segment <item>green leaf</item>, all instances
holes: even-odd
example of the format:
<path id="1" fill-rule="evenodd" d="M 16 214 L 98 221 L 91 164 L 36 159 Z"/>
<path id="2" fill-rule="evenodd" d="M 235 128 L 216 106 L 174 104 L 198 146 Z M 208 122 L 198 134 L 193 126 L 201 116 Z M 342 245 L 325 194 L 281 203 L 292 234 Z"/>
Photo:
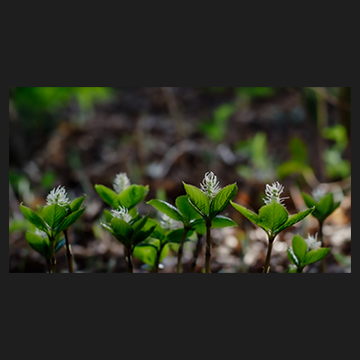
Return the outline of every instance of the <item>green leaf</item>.
<path id="1" fill-rule="evenodd" d="M 181 241 L 185 230 L 182 228 L 180 229 L 176 229 L 171 231 L 167 233 L 164 242 L 167 243 L 175 243 L 180 244 Z M 190 235 L 189 232 L 188 235 Z"/>
<path id="2" fill-rule="evenodd" d="M 100 220 L 100 224 L 108 231 L 114 236 L 115 236 L 115 233 L 111 226 L 109 224 L 104 222 Z"/>
<path id="3" fill-rule="evenodd" d="M 136 246 L 135 247 L 133 251 L 133 256 L 134 256 L 141 261 L 153 267 L 155 264 L 157 256 L 157 249 L 154 245 L 148 244 L 140 244 Z"/>
<path id="4" fill-rule="evenodd" d="M 290 247 L 287 247 L 287 255 L 289 259 L 294 265 L 298 266 L 300 265 L 298 260 Z"/>
<path id="5" fill-rule="evenodd" d="M 184 187 L 189 199 L 191 203 L 199 213 L 201 216 L 205 216 L 209 215 L 209 200 L 207 196 L 198 188 L 192 185 L 186 184 L 183 182 Z"/>
<path id="6" fill-rule="evenodd" d="M 112 213 L 110 213 L 112 212 L 106 209 L 103 210 L 104 217 L 106 222 L 110 223 L 113 217 Z"/>
<path id="7" fill-rule="evenodd" d="M 327 217 L 329 215 L 332 208 L 334 202 L 332 193 L 327 193 L 329 194 L 324 195 L 320 200 L 317 207 L 318 211 L 320 212 L 322 216 L 326 216 Z"/>
<path id="8" fill-rule="evenodd" d="M 236 195 L 238 189 L 236 183 L 229 185 L 219 191 L 211 201 L 210 204 L 210 216 L 214 217 L 215 216 L 220 213 L 228 206 L 230 201 L 234 199 Z"/>
<path id="9" fill-rule="evenodd" d="M 316 207 L 317 203 L 313 197 L 305 193 L 301 192 L 303 199 L 306 205 L 306 206 L 310 208 L 314 206 Z"/>
<path id="10" fill-rule="evenodd" d="M 112 208 L 117 209 L 118 209 L 119 205 L 118 196 L 116 192 L 109 188 L 103 185 L 99 185 L 97 183 L 94 187 L 97 192 L 100 196 L 104 202 L 111 206 Z"/>
<path id="11" fill-rule="evenodd" d="M 253 223 L 257 225 L 259 225 L 261 222 L 259 216 L 259 215 L 239 204 L 230 201 L 231 205 L 244 216 Z"/>
<path id="12" fill-rule="evenodd" d="M 86 205 L 85 207 L 74 212 L 73 212 L 64 219 L 60 225 L 58 232 L 62 231 L 68 228 L 77 221 L 84 212 L 86 208 Z"/>
<path id="13" fill-rule="evenodd" d="M 153 226 L 146 230 L 141 230 L 135 234 L 133 236 L 131 239 L 131 243 L 134 248 L 136 246 L 150 236 L 152 234 L 156 227 L 154 224 Z"/>
<path id="14" fill-rule="evenodd" d="M 192 227 L 190 228 L 196 231 L 196 232 L 202 235 L 205 235 L 206 231 L 207 231 L 205 221 L 202 217 L 201 219 L 198 219 L 191 221 L 190 226 Z"/>
<path id="15" fill-rule="evenodd" d="M 330 250 L 330 248 L 319 248 L 321 249 L 312 250 L 307 253 L 305 258 L 304 265 L 304 266 L 309 264 L 320 260 L 326 257 Z"/>
<path id="16" fill-rule="evenodd" d="M 161 252 L 159 260 L 160 262 L 166 257 L 169 252 L 170 248 L 169 244 L 165 244 L 163 247 L 162 251 Z"/>
<path id="17" fill-rule="evenodd" d="M 312 214 L 315 218 L 317 218 L 319 222 L 324 222 L 324 221 L 340 204 L 340 202 L 334 203 L 333 196 L 332 192 L 325 195 L 321 198 L 319 202 L 316 202 L 310 195 L 303 193 L 302 192 L 302 196 L 306 205 L 309 207 L 315 206 L 315 208 Z"/>
<path id="18" fill-rule="evenodd" d="M 147 214 L 147 215 L 143 217 L 132 225 L 133 232 L 133 236 L 135 236 L 144 226 L 148 220 L 149 214 Z M 155 226 L 156 228 L 156 225 Z"/>
<path id="19" fill-rule="evenodd" d="M 55 242 L 55 253 L 56 253 L 64 246 L 66 241 L 65 238 L 61 238 L 60 240 L 60 238 L 56 241 Z"/>
<path id="20" fill-rule="evenodd" d="M 74 199 L 70 204 L 70 206 L 71 212 L 75 212 L 75 211 L 79 210 L 86 197 L 86 194 L 82 195 L 84 196 Z"/>
<path id="21" fill-rule="evenodd" d="M 171 218 L 171 219 L 183 222 L 184 220 L 180 213 L 178 209 L 172 205 L 164 201 L 155 199 L 150 200 L 146 203 L 152 206 L 158 210 L 162 212 Z"/>
<path id="22" fill-rule="evenodd" d="M 266 205 L 260 208 L 259 213 L 260 225 L 270 230 L 271 234 L 275 235 L 279 232 L 280 227 L 287 221 L 289 215 L 287 211 L 284 206 L 280 204 L 275 200 Z"/>
<path id="23" fill-rule="evenodd" d="M 225 216 L 221 215 L 218 215 L 213 219 L 212 224 L 212 228 L 221 228 L 234 226 L 238 226 L 236 222 L 235 222 L 231 219 Z"/>
<path id="24" fill-rule="evenodd" d="M 127 209 L 131 209 L 132 208 L 142 201 L 146 196 L 149 190 L 149 189 L 148 185 L 144 186 L 140 185 L 135 185 L 135 184 L 130 186 L 117 195 L 117 200 L 118 198 L 119 205 L 126 207 Z"/>
<path id="25" fill-rule="evenodd" d="M 47 234 L 48 232 L 48 230 L 46 225 L 43 219 L 37 215 L 34 211 L 27 207 L 22 205 L 22 202 L 20 205 L 20 209 L 25 218 L 34 225 L 41 230 L 46 232 Z"/>
<path id="26" fill-rule="evenodd" d="M 165 232 L 164 230 L 158 222 L 150 218 L 149 218 L 143 228 L 143 230 L 147 230 L 154 226 L 156 226 L 155 227 L 151 235 L 151 237 L 157 239 L 161 241 L 165 238 Z"/>
<path id="27" fill-rule="evenodd" d="M 111 222 L 111 227 L 115 234 L 115 237 L 121 242 L 125 245 L 127 246 L 129 245 L 131 241 L 131 237 L 133 234 L 133 230 L 131 226 L 126 222 L 122 219 L 115 217 L 114 217 Z"/>
<path id="28" fill-rule="evenodd" d="M 53 204 L 51 205 L 45 206 L 42 212 L 42 216 L 45 221 L 49 226 L 52 231 L 54 231 L 58 232 L 58 228 L 62 221 L 63 221 L 67 214 L 67 210 L 63 207 L 57 204 Z"/>
<path id="29" fill-rule="evenodd" d="M 285 229 L 293 225 L 302 220 L 307 216 L 313 212 L 314 208 L 312 208 L 300 212 L 296 214 L 290 215 L 288 219 L 283 225 L 278 228 L 277 233 L 279 233 Z"/>
<path id="30" fill-rule="evenodd" d="M 189 200 L 188 196 L 184 195 L 177 197 L 176 202 L 177 209 L 179 210 L 187 226 L 189 224 L 191 220 L 201 218 L 201 216 L 194 208 L 189 201 Z"/>
<path id="31" fill-rule="evenodd" d="M 25 236 L 28 243 L 34 250 L 38 252 L 47 259 L 49 259 L 50 255 L 49 240 L 45 239 L 44 239 L 40 236 L 34 233 L 30 232 L 26 232 Z"/>
<path id="32" fill-rule="evenodd" d="M 294 235 L 294 236 L 292 240 L 292 248 L 295 255 L 299 261 L 300 265 L 301 264 L 304 262 L 307 251 L 307 245 L 305 241 L 302 237 L 298 235 Z"/>

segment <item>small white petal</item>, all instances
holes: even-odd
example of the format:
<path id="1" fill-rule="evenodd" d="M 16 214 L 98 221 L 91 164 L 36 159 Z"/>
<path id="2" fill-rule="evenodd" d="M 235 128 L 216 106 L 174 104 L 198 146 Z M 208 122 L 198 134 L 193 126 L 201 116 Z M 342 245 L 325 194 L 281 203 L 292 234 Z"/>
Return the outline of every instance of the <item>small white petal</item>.
<path id="1" fill-rule="evenodd" d="M 67 197 L 67 195 L 65 187 L 61 187 L 59 184 L 58 188 L 55 189 L 55 188 L 51 190 L 47 197 L 46 202 L 47 200 L 47 205 L 57 204 L 61 206 L 64 206 L 70 203 L 70 201 Z"/>
<path id="2" fill-rule="evenodd" d="M 131 183 L 126 173 L 120 173 L 116 175 L 116 176 L 113 183 L 114 190 L 118 193 L 119 193 L 127 188 L 131 185 Z"/>
<path id="3" fill-rule="evenodd" d="M 217 176 L 212 172 L 207 172 L 201 184 L 200 183 L 201 189 L 211 200 L 221 189 L 221 188 L 217 179 Z"/>
<path id="4" fill-rule="evenodd" d="M 111 215 L 112 213 L 113 217 L 116 217 L 123 220 L 128 223 L 132 220 L 132 216 L 128 213 L 128 209 L 127 209 L 124 207 L 119 206 L 119 210 L 111 210 Z"/>

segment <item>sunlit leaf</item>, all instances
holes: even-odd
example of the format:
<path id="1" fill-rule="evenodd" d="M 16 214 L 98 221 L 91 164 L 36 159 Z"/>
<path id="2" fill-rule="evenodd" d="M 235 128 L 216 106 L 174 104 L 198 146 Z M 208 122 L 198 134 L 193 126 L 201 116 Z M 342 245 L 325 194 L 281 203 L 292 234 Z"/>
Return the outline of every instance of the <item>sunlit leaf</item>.
<path id="1" fill-rule="evenodd" d="M 45 207 L 44 208 L 42 212 L 42 217 L 52 230 L 57 230 L 59 226 L 66 216 L 67 212 L 65 208 L 57 204 L 53 204 Z"/>
<path id="2" fill-rule="evenodd" d="M 85 194 L 81 197 L 79 197 L 73 200 L 70 204 L 71 212 L 75 212 L 75 211 L 79 210 L 86 197 L 86 194 Z"/>
<path id="3" fill-rule="evenodd" d="M 300 265 L 298 260 L 293 252 L 290 247 L 287 247 L 287 255 L 289 259 L 294 265 L 298 266 Z"/>
<path id="4" fill-rule="evenodd" d="M 168 216 L 172 219 L 174 220 L 181 221 L 183 222 L 184 220 L 178 209 L 174 206 L 164 201 L 155 199 L 153 199 L 147 202 L 147 203 Z"/>
<path id="5" fill-rule="evenodd" d="M 277 229 L 277 233 L 278 233 L 291 226 L 295 224 L 304 219 L 304 218 L 310 214 L 311 214 L 314 209 L 315 208 L 310 208 L 312 209 L 307 209 L 296 214 L 290 215 L 286 222 Z"/>
<path id="6" fill-rule="evenodd" d="M 28 243 L 34 250 L 38 252 L 47 259 L 49 259 L 50 255 L 49 240 L 45 239 L 44 239 L 40 236 L 34 233 L 30 232 L 26 232 L 25 236 Z"/>
<path id="7" fill-rule="evenodd" d="M 111 206 L 112 208 L 117 209 L 118 209 L 119 205 L 118 196 L 116 192 L 109 188 L 103 185 L 99 185 L 97 183 L 94 187 L 97 192 L 100 196 L 104 202 Z"/>
<path id="8" fill-rule="evenodd" d="M 260 223 L 260 220 L 259 215 L 239 204 L 230 201 L 231 205 L 244 216 L 253 223 L 257 225 L 261 224 Z"/>
<path id="9" fill-rule="evenodd" d="M 220 228 L 236 226 L 238 224 L 231 219 L 225 216 L 221 215 L 217 215 L 213 220 L 212 224 L 212 228 Z"/>
<path id="10" fill-rule="evenodd" d="M 144 200 L 149 190 L 149 189 L 148 185 L 144 186 L 140 185 L 136 185 L 134 184 L 125 189 L 118 194 L 117 197 L 119 204 L 120 205 L 126 207 L 127 209 L 131 209 L 132 208 L 138 204 L 143 200 Z"/>
<path id="11" fill-rule="evenodd" d="M 186 223 L 187 224 L 189 224 L 191 220 L 201 218 L 201 216 L 194 208 L 191 204 L 190 204 L 188 196 L 184 195 L 177 197 L 175 202 L 177 207 Z"/>
<path id="12" fill-rule="evenodd" d="M 191 203 L 199 213 L 203 216 L 207 216 L 209 213 L 209 200 L 207 196 L 198 188 L 192 185 L 186 184 L 183 182 L 185 190 L 188 196 Z"/>
<path id="13" fill-rule="evenodd" d="M 294 235 L 293 239 L 292 240 L 292 248 L 295 255 L 301 264 L 304 262 L 307 251 L 307 245 L 305 241 L 302 237 L 298 235 Z"/>
<path id="14" fill-rule="evenodd" d="M 210 216 L 214 216 L 220 213 L 229 205 L 230 201 L 234 199 L 236 195 L 238 189 L 236 183 L 229 185 L 220 190 L 211 201 L 210 206 Z"/>
<path id="15" fill-rule="evenodd" d="M 326 257 L 330 250 L 330 248 L 319 248 L 321 249 L 312 250 L 307 253 L 305 258 L 304 265 L 304 266 L 309 264 L 320 260 Z"/>
<path id="16" fill-rule="evenodd" d="M 288 213 L 284 206 L 274 200 L 266 205 L 260 208 L 259 212 L 259 216 L 260 224 L 264 227 L 270 230 L 271 233 L 274 234 L 278 233 L 280 231 L 279 228 L 287 221 L 288 217 Z"/>
<path id="17" fill-rule="evenodd" d="M 42 218 L 37 215 L 34 211 L 27 207 L 22 205 L 22 202 L 20 205 L 20 209 L 25 218 L 34 225 L 38 228 L 43 231 L 48 232 L 48 230 L 46 224 Z"/>
<path id="18" fill-rule="evenodd" d="M 81 216 L 84 212 L 86 208 L 86 207 L 83 208 L 73 212 L 64 219 L 60 225 L 59 229 L 57 230 L 58 232 L 62 231 L 66 229 L 76 222 Z"/>

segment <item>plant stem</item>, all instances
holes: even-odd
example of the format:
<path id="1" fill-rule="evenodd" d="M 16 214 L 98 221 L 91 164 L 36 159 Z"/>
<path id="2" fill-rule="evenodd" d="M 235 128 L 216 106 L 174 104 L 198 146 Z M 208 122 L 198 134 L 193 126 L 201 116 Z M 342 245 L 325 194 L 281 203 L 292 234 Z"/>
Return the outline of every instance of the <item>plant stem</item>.
<path id="1" fill-rule="evenodd" d="M 201 249 L 202 241 L 202 235 L 198 233 L 197 236 L 198 237 L 196 247 L 194 251 L 194 257 L 193 262 L 191 268 L 191 272 L 194 273 L 198 256 L 199 253 Z"/>
<path id="2" fill-rule="evenodd" d="M 210 269 L 211 251 L 211 226 L 212 226 L 211 222 L 206 222 L 206 226 L 207 230 L 206 235 L 206 252 L 205 269 L 205 273 L 211 273 Z"/>
<path id="3" fill-rule="evenodd" d="M 56 271 L 56 265 L 55 248 L 55 238 L 51 237 L 49 238 L 50 242 L 50 254 L 49 267 L 50 273 L 55 273 Z"/>
<path id="4" fill-rule="evenodd" d="M 72 252 L 71 247 L 68 236 L 68 229 L 65 229 L 63 232 L 65 237 L 66 245 L 66 252 L 68 264 L 69 273 L 74 273 L 73 262 L 73 256 Z"/>
<path id="5" fill-rule="evenodd" d="M 161 245 L 159 251 L 158 251 L 156 260 L 153 270 L 154 273 L 158 273 L 160 260 L 161 253 L 163 249 L 163 245 Z"/>
<path id="6" fill-rule="evenodd" d="M 272 245 L 274 240 L 274 237 L 270 237 L 269 235 L 269 238 L 268 249 L 265 263 L 263 271 L 263 273 L 269 273 L 270 267 L 270 261 L 272 249 Z"/>
<path id="7" fill-rule="evenodd" d="M 325 247 L 323 235 L 323 222 L 321 221 L 319 221 L 319 239 L 321 243 L 322 246 Z M 326 266 L 325 259 L 324 257 L 321 261 L 321 273 L 325 273 L 326 271 Z"/>
<path id="8" fill-rule="evenodd" d="M 126 257 L 128 268 L 128 273 L 134 273 L 134 271 L 132 259 L 132 253 L 131 248 L 126 247 L 125 249 Z"/>
<path id="9" fill-rule="evenodd" d="M 186 228 L 184 228 L 184 232 L 180 243 L 178 251 L 177 266 L 177 273 L 181 273 L 181 263 L 183 252 L 183 248 L 184 244 L 188 231 L 188 229 Z"/>

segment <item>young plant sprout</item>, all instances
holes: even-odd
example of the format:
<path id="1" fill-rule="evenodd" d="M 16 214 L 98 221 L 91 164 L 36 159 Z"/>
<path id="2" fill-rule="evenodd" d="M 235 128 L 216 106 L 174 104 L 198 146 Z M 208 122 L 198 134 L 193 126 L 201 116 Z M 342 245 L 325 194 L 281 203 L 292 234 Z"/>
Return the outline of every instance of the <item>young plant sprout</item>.
<path id="1" fill-rule="evenodd" d="M 201 189 L 183 182 L 184 186 L 189 202 L 204 220 L 206 229 L 206 247 L 205 270 L 206 273 L 210 273 L 211 249 L 212 245 L 211 238 L 211 229 L 215 220 L 218 222 L 218 227 L 237 226 L 235 222 L 229 218 L 219 215 L 235 197 L 238 189 L 236 183 L 229 185 L 222 189 L 221 188 L 216 176 L 213 172 L 207 172 L 201 184 L 200 183 Z"/>
<path id="2" fill-rule="evenodd" d="M 168 221 L 177 221 L 182 222 L 183 226 L 182 238 L 179 244 L 177 263 L 177 273 L 181 273 L 181 265 L 183 250 L 184 243 L 189 233 L 195 230 L 199 226 L 204 222 L 198 212 L 194 210 L 194 209 L 189 202 L 187 196 L 183 195 L 178 197 L 175 201 L 176 207 L 162 200 L 153 199 L 146 203 L 151 205 L 159 211 L 163 212 L 167 217 Z M 163 220 L 163 229 L 166 225 L 164 219 Z"/>
<path id="3" fill-rule="evenodd" d="M 159 269 L 160 263 L 168 253 L 172 244 L 180 244 L 183 238 L 184 228 L 177 228 L 177 222 L 169 217 L 165 214 L 163 214 L 160 223 L 161 224 L 150 218 L 145 226 L 151 227 L 152 225 L 156 226 L 150 237 L 136 246 L 134 250 L 133 255 L 151 267 L 154 273 L 158 273 Z"/>
<path id="4" fill-rule="evenodd" d="M 29 208 L 20 204 L 20 209 L 23 214 L 38 230 L 34 233 L 28 232 L 25 237 L 32 248 L 33 248 L 46 258 L 49 268 L 50 273 L 56 272 L 56 259 L 55 254 L 65 243 L 66 245 L 69 272 L 74 273 L 71 248 L 68 237 L 68 228 L 78 220 L 85 210 L 86 206 L 80 209 L 86 195 L 82 197 L 74 199 L 72 202 L 68 199 L 65 187 L 58 186 L 58 188 L 51 190 L 47 197 L 45 207 L 39 207 L 40 213 L 38 214 Z M 62 231 L 65 237 L 64 239 L 59 239 Z"/>
<path id="5" fill-rule="evenodd" d="M 284 198 L 280 197 L 284 189 L 282 185 L 275 181 L 271 186 L 267 184 L 265 192 L 267 199 L 263 199 L 266 204 L 259 209 L 259 215 L 242 206 L 231 201 L 231 203 L 235 209 L 252 222 L 262 228 L 266 233 L 268 237 L 268 249 L 263 272 L 268 273 L 270 269 L 270 261 L 273 243 L 276 237 L 280 232 L 302 220 L 312 212 L 314 208 L 305 210 L 290 216 L 283 203 Z"/>
<path id="6" fill-rule="evenodd" d="M 288 257 L 292 264 L 285 272 L 292 273 L 302 273 L 305 266 L 325 258 L 329 252 L 331 248 L 322 248 L 320 243 L 317 239 L 317 234 L 315 234 L 315 237 L 309 234 L 307 239 L 303 239 L 300 235 L 295 235 L 292 240 L 292 248 L 288 247 L 287 252 Z"/>
<path id="7" fill-rule="evenodd" d="M 100 224 L 115 237 L 118 241 L 124 245 L 125 249 L 125 254 L 129 273 L 134 273 L 132 257 L 135 246 L 136 246 L 150 236 L 155 228 L 155 225 L 145 229 L 144 227 L 148 220 L 149 215 L 142 217 L 138 214 L 134 217 L 131 216 L 126 208 L 121 206 L 116 210 L 111 211 L 112 218 L 109 224 L 100 220 Z"/>
<path id="8" fill-rule="evenodd" d="M 115 178 L 113 184 L 115 191 L 103 185 L 96 184 L 94 187 L 97 192 L 104 202 L 109 205 L 114 209 L 118 209 L 120 205 L 121 206 L 127 208 L 133 216 L 136 215 L 136 211 L 135 206 L 145 199 L 145 198 L 148 193 L 149 189 L 148 185 L 144 186 L 135 184 L 131 185 L 130 181 L 125 173 L 118 173 Z"/>
<path id="9" fill-rule="evenodd" d="M 319 240 L 324 247 L 328 245 L 324 243 L 323 230 L 323 224 L 326 218 L 336 210 L 340 204 L 340 202 L 334 202 L 333 193 L 327 193 L 320 187 L 319 187 L 313 191 L 311 196 L 307 194 L 302 192 L 302 196 L 305 203 L 308 207 L 314 206 L 314 210 L 311 214 L 318 220 L 319 228 Z M 322 272 L 325 272 L 325 258 L 323 258 L 322 263 Z"/>

